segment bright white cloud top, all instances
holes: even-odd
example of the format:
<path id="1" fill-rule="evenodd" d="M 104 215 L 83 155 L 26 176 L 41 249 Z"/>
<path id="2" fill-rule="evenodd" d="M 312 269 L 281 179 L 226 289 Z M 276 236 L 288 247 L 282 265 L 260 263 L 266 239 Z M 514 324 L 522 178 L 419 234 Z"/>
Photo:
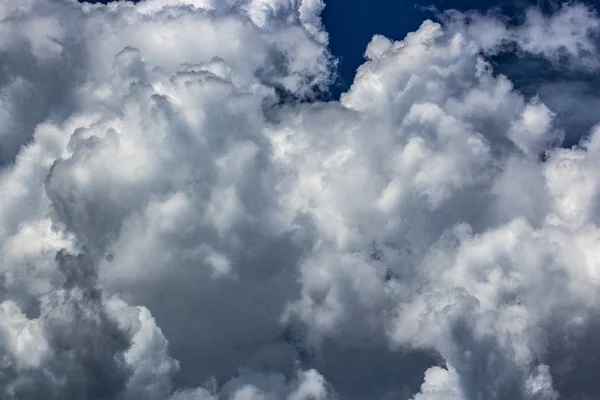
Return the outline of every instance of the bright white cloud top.
<path id="1" fill-rule="evenodd" d="M 448 13 L 437 23 L 428 21 L 400 42 L 375 35 L 349 91 L 339 101 L 319 102 L 313 96 L 331 83 L 336 68 L 319 15 L 325 5 L 321 0 L 152 0 L 93 5 L 67 0 L 0 0 L 0 399 L 301 400 L 358 399 L 470 400 L 483 399 L 589 399 L 599 397 L 600 257 L 600 127 L 585 133 L 574 148 L 560 148 L 562 138 L 571 135 L 568 117 L 536 97 L 527 97 L 494 68 L 488 57 L 504 50 L 547 59 L 557 72 L 596 71 L 600 66 L 597 49 L 600 21 L 594 11 L 577 4 L 565 5 L 550 16 L 531 9 L 521 25 L 509 25 L 497 15 Z M 599 97 L 573 97 L 572 102 L 597 106 Z"/>

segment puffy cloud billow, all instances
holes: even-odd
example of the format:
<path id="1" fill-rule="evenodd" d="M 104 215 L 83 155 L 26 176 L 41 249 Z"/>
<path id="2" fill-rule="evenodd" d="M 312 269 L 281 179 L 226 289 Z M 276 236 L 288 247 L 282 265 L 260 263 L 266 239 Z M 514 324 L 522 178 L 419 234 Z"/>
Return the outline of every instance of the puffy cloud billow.
<path id="1" fill-rule="evenodd" d="M 600 332 L 600 118 L 594 110 L 600 102 L 598 87 L 600 20 L 595 10 L 578 3 L 565 4 L 549 13 L 531 8 L 517 23 L 497 14 L 445 12 L 397 42 L 375 35 L 348 91 L 335 101 L 321 101 L 335 78 L 336 59 L 328 52 L 328 35 L 320 19 L 323 0 L 151 0 L 94 5 L 70 0 L 0 0 L 0 399 L 177 400 L 481 400 L 579 400 L 599 398 Z M 552 71 L 551 76 L 531 75 L 531 61 Z M 511 59 L 504 74 L 497 59 Z"/>

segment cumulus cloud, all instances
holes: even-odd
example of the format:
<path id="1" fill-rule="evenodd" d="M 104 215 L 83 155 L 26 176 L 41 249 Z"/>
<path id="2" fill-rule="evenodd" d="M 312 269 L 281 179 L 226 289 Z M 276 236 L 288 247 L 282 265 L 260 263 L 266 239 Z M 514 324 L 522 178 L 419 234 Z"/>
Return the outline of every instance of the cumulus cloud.
<path id="1" fill-rule="evenodd" d="M 502 53 L 536 57 L 565 74 L 596 72 L 599 20 L 594 10 L 579 4 L 567 4 L 548 15 L 532 8 L 516 26 L 493 14 L 447 12 L 396 42 L 376 34 L 350 88 L 339 100 L 317 101 L 336 75 L 320 13 L 326 4 L 319 0 L 170 1 L 152 0 L 95 5 L 67 0 L 0 1 L 0 117 L 4 129 L 0 130 L 0 383 L 2 399 L 309 400 L 356 399 L 583 399 L 597 397 L 600 388 L 593 374 L 600 362 L 595 336 L 599 326 L 599 168 L 600 121 L 588 112 L 583 126 L 564 122 L 577 119 L 565 104 L 596 104 L 599 100 L 592 89 L 569 90 L 560 97 L 545 95 L 548 83 L 524 90 L 497 70 L 494 57 Z M 566 138 L 577 145 L 562 147 Z"/>

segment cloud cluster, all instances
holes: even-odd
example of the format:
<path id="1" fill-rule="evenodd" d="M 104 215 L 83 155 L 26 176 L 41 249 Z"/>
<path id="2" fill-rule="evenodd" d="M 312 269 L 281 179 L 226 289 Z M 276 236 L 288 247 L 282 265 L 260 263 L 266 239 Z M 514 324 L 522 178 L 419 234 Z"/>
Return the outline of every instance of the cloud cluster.
<path id="1" fill-rule="evenodd" d="M 597 105 L 599 98 L 589 89 L 556 94 L 529 95 L 496 70 L 490 57 L 506 52 L 543 59 L 565 74 L 596 72 L 600 20 L 593 10 L 578 4 L 565 5 L 549 16 L 532 8 L 519 25 L 511 25 L 496 15 L 450 12 L 396 42 L 379 35 L 371 40 L 351 88 L 337 101 L 316 101 L 335 76 L 335 61 L 327 49 L 328 38 L 320 19 L 322 0 L 151 0 L 94 5 L 67 0 L 0 1 L 0 116 L 3 128 L 0 132 L 0 399 L 311 400 L 354 399 L 520 399 L 543 400 L 595 398 L 600 391 L 594 372 L 600 363 L 595 334 L 600 327 L 599 288 L 600 196 L 600 128 L 573 131 L 565 101 Z M 578 145 L 561 147 L 566 137 Z M 599 122 L 586 113 L 590 127 Z"/>

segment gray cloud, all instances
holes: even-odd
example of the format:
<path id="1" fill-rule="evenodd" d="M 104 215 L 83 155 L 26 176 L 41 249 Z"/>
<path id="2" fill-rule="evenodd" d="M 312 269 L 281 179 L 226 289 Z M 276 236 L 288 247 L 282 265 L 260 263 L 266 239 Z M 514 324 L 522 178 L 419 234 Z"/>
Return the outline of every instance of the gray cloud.
<path id="1" fill-rule="evenodd" d="M 318 0 L 253 0 L 225 2 L 205 0 L 123 2 L 101 5 L 32 0 L 0 3 L 2 67 L 0 75 L 3 126 L 0 156 L 0 277 L 0 382 L 3 398 L 202 400 L 417 399 L 587 399 L 599 392 L 591 372 L 599 359 L 593 339 L 598 325 L 598 142 L 597 117 L 582 108 L 599 101 L 593 89 L 568 77 L 596 72 L 598 19 L 594 11 L 577 4 L 566 5 L 547 16 L 532 8 L 521 25 L 510 25 L 496 15 L 448 13 L 438 23 L 429 21 L 397 43 L 375 35 L 349 91 L 338 101 L 320 102 L 313 99 L 331 83 L 335 62 L 327 49 L 328 36 L 319 18 L 325 3 Z M 566 80 L 553 84 L 533 78 L 526 90 L 516 90 L 510 74 L 497 73 L 493 58 L 506 52 L 547 62 Z M 571 148 L 559 147 L 564 140 L 578 144 Z"/>
<path id="2" fill-rule="evenodd" d="M 40 315 L 32 321 L 25 321 L 14 304 L 5 304 L 5 311 L 11 310 L 9 319 L 13 319 L 12 333 L 9 325 L 8 354 L 13 354 L 2 375 L 9 379 L 3 383 L 3 398 L 32 399 L 42 397 L 56 399 L 70 398 L 93 399 L 112 399 L 123 398 L 131 371 L 122 354 L 129 346 L 129 339 L 108 316 L 102 304 L 101 293 L 97 286 L 96 272 L 91 261 L 82 255 L 76 257 L 64 252 L 59 252 L 56 257 L 57 267 L 64 277 L 62 288 L 47 294 L 40 299 Z M 21 341 L 29 336 L 33 349 L 27 349 L 28 344 Z"/>

